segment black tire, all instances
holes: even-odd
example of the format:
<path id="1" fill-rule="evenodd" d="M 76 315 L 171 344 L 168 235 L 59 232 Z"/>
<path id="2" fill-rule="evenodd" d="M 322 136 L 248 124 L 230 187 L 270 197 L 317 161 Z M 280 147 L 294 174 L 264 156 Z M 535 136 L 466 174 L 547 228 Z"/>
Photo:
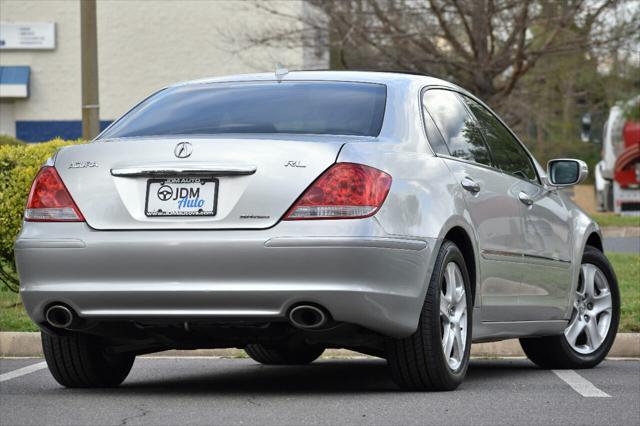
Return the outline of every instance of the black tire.
<path id="1" fill-rule="evenodd" d="M 456 389 L 462 382 L 468 369 L 472 332 L 472 316 L 473 306 L 469 275 L 462 253 L 453 242 L 445 240 L 442 244 L 436 260 L 419 321 L 418 328 L 411 336 L 401 339 L 389 339 L 386 349 L 387 359 L 391 374 L 397 385 L 403 389 L 418 390 L 446 391 Z M 467 311 L 467 332 L 464 353 L 459 366 L 455 371 L 451 369 L 445 357 L 442 345 L 442 335 L 440 313 L 440 301 L 445 269 L 450 262 L 455 262 L 460 270 L 464 283 Z"/>
<path id="2" fill-rule="evenodd" d="M 605 188 L 605 196 L 604 200 L 605 206 L 605 212 L 614 211 L 614 190 L 613 185 L 614 185 L 612 181 L 609 181 Z"/>
<path id="3" fill-rule="evenodd" d="M 245 352 L 256 362 L 267 365 L 303 365 L 311 363 L 321 356 L 325 349 L 324 347 L 308 345 L 299 345 L 292 347 L 266 347 L 260 344 L 250 344 L 245 347 Z"/>
<path id="4" fill-rule="evenodd" d="M 598 191 L 594 186 L 594 193 L 596 201 L 596 208 L 598 212 L 606 212 L 606 204 L 605 200 L 606 194 L 605 190 L 601 191 Z"/>
<path id="5" fill-rule="evenodd" d="M 135 355 L 111 355 L 106 353 L 107 347 L 96 337 L 78 333 L 66 335 L 53 335 L 43 332 L 41 334 L 44 355 L 49 369 L 56 381 L 63 386 L 73 388 L 88 388 L 115 387 L 122 383 L 130 372 L 135 359 Z"/>
<path id="6" fill-rule="evenodd" d="M 547 369 L 580 369 L 591 368 L 603 361 L 611 348 L 616 337 L 620 313 L 620 301 L 618 285 L 614 270 L 605 255 L 600 250 L 586 245 L 581 264 L 589 263 L 598 267 L 604 274 L 608 282 L 612 298 L 612 316 L 609 330 L 600 347 L 591 354 L 582 354 L 576 351 L 571 347 L 564 334 L 553 336 L 526 338 L 521 338 L 520 343 L 524 352 L 529 359 L 540 367 Z"/>

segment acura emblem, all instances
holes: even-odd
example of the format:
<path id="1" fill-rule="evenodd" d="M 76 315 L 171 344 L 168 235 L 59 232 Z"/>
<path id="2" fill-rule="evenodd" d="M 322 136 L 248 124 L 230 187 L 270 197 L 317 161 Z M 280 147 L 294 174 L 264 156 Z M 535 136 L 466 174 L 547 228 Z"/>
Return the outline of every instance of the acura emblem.
<path id="1" fill-rule="evenodd" d="M 181 142 L 175 146 L 174 152 L 175 156 L 179 158 L 186 158 L 190 156 L 193 150 L 192 145 L 188 142 Z"/>

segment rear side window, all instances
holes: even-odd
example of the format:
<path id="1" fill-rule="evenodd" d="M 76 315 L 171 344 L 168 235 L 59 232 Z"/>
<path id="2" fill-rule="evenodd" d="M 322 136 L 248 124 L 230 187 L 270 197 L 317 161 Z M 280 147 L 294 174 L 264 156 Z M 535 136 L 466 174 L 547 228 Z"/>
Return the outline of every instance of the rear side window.
<path id="1" fill-rule="evenodd" d="M 490 155 L 483 139 L 481 130 L 462 102 L 454 92 L 437 89 L 431 89 L 424 92 L 423 99 L 423 105 L 435 123 L 442 136 L 451 156 L 486 165 L 491 165 Z"/>
<path id="2" fill-rule="evenodd" d="M 148 98 L 118 121 L 100 137 L 113 138 L 172 135 L 206 135 L 230 133 L 249 133 L 324 134 L 370 136 L 378 136 L 382 126 L 386 101 L 386 86 L 381 84 L 342 82 L 251 82 L 243 83 L 193 84 L 166 89 Z"/>
<path id="3" fill-rule="evenodd" d="M 465 101 L 481 126 L 484 132 L 486 142 L 489 147 L 496 166 L 506 173 L 534 182 L 538 182 L 538 178 L 531 160 L 529 156 L 525 151 L 520 144 L 499 120 L 489 111 L 484 107 L 475 101 L 466 97 L 462 97 Z"/>

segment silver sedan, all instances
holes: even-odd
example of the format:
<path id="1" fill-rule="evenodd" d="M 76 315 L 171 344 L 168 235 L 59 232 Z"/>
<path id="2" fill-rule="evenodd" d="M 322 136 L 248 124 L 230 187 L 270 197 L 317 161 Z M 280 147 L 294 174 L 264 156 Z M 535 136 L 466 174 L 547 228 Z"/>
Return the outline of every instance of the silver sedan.
<path id="1" fill-rule="evenodd" d="M 33 183 L 21 232 L 15 244 L 23 301 L 33 321 L 41 327 L 46 362 L 57 381 L 68 387 L 116 386 L 126 378 L 137 355 L 169 349 L 240 347 L 262 364 L 301 364 L 313 362 L 328 347 L 342 347 L 387 359 L 391 374 L 402 389 L 454 390 L 465 377 L 472 342 L 519 338 L 528 357 L 543 368 L 587 368 L 604 360 L 617 332 L 620 302 L 615 274 L 603 253 L 599 227 L 560 190 L 584 180 L 587 166 L 580 160 L 553 159 L 544 170 L 507 126 L 479 99 L 459 87 L 434 78 L 405 74 L 362 72 L 281 72 L 274 74 L 243 75 L 177 84 L 154 93 L 112 124 L 91 143 L 63 148 L 43 166 Z"/>

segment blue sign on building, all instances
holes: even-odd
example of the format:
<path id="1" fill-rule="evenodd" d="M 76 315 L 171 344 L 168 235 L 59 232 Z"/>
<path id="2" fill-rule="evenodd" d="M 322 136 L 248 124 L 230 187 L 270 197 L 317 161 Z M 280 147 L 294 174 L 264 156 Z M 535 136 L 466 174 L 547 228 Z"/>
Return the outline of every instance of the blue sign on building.
<path id="1" fill-rule="evenodd" d="M 21 140 L 27 142 L 41 142 L 48 141 L 57 137 L 68 140 L 79 139 L 82 135 L 82 124 L 81 120 L 38 120 L 36 121 L 16 121 L 16 137 Z M 102 130 L 111 124 L 112 120 L 106 120 L 100 122 Z"/>

